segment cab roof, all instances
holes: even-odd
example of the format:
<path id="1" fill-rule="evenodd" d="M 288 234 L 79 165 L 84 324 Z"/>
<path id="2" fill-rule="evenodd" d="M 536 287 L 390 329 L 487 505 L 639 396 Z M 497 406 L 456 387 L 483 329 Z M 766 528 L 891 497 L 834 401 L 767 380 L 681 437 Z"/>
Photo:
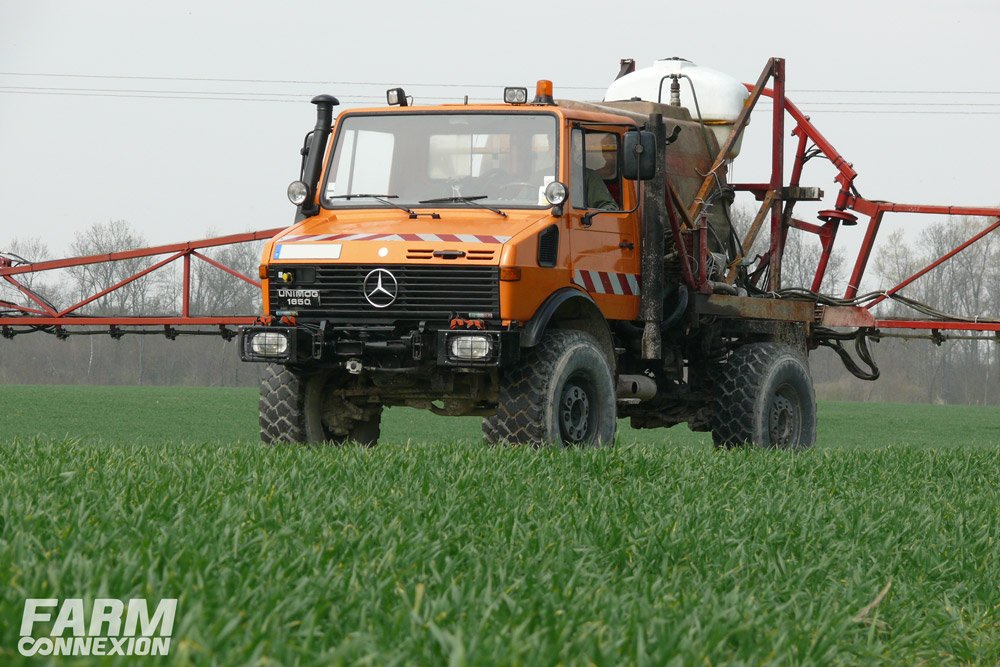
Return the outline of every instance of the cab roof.
<path id="1" fill-rule="evenodd" d="M 563 119 L 616 124 L 634 125 L 636 121 L 627 114 L 608 108 L 601 108 L 598 104 L 566 101 L 570 106 L 562 106 L 558 103 L 554 104 L 534 104 L 478 103 L 474 104 L 454 103 L 431 105 L 362 107 L 347 109 L 340 112 L 337 117 L 358 114 L 402 114 L 474 112 L 489 112 L 551 114 Z"/>

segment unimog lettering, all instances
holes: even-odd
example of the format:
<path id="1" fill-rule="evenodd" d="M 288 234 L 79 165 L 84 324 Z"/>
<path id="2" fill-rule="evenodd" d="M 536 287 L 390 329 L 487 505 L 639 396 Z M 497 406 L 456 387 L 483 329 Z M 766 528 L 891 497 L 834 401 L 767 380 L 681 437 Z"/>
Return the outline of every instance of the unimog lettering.
<path id="1" fill-rule="evenodd" d="M 320 294 L 318 290 L 278 288 L 277 292 L 277 296 L 286 300 L 287 306 L 308 306 L 321 305 Z"/>

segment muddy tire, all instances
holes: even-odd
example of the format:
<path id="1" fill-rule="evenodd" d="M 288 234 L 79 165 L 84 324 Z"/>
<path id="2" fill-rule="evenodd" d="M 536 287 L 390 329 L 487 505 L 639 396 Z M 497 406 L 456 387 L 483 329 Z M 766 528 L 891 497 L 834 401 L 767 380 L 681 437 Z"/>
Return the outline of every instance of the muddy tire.
<path id="1" fill-rule="evenodd" d="M 608 446 L 613 444 L 616 430 L 616 398 L 611 369 L 596 340 L 589 334 L 571 330 L 549 330 L 536 347 L 526 350 L 516 368 L 508 370 L 501 384 L 497 413 L 483 420 L 483 433 L 488 443 L 526 444 L 536 446 L 551 444 L 566 446 Z"/>
<path id="2" fill-rule="evenodd" d="M 337 380 L 328 374 L 302 375 L 291 371 L 283 366 L 273 364 L 265 366 L 260 386 L 259 417 L 261 440 L 266 444 L 289 443 L 317 443 L 340 444 L 355 442 L 370 446 L 376 444 L 380 435 L 381 406 L 363 409 L 336 399 L 332 392 Z"/>
<path id="3" fill-rule="evenodd" d="M 774 343 L 761 343 L 742 346 L 731 353 L 728 359 L 718 370 L 712 413 L 712 433 L 715 446 L 727 448 L 753 446 L 768 448 L 800 450 L 813 446 L 816 438 L 816 405 L 814 389 L 807 365 L 800 355 L 788 346 Z"/>

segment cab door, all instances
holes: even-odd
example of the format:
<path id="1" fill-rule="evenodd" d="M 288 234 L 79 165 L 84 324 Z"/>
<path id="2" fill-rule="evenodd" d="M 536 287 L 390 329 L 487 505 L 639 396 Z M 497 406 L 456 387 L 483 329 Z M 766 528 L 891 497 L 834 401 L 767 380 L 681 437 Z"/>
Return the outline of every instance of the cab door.
<path id="1" fill-rule="evenodd" d="M 633 182 L 623 180 L 621 176 L 621 150 L 623 127 L 574 125 L 571 132 L 570 151 L 570 205 L 568 211 L 569 220 L 572 280 L 578 286 L 588 292 L 609 319 L 633 320 L 638 317 L 639 276 L 638 231 L 635 188 Z"/>

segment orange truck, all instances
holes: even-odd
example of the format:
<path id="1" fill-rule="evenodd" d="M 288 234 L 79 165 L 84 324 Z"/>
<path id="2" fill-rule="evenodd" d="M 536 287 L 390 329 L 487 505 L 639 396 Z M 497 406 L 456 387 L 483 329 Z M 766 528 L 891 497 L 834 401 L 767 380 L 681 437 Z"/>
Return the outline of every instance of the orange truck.
<path id="1" fill-rule="evenodd" d="M 672 103 L 644 100 L 591 103 L 554 100 L 551 82 L 541 80 L 532 96 L 526 88 L 507 88 L 497 103 L 413 106 L 402 89 L 388 90 L 386 107 L 344 110 L 333 122 L 334 97 L 316 96 L 317 124 L 303 142 L 301 178 L 289 186 L 289 199 L 297 206 L 296 223 L 267 243 L 260 269 L 265 315 L 240 331 L 242 359 L 267 363 L 260 394 L 260 432 L 264 442 L 377 442 L 384 406 L 410 406 L 443 415 L 481 415 L 485 439 L 492 443 L 607 445 L 615 440 L 617 418 L 630 418 L 634 427 L 651 428 L 686 423 L 695 430 L 711 431 L 718 445 L 810 446 L 815 440 L 816 406 L 806 358 L 818 320 L 816 301 L 780 301 L 749 294 L 726 274 L 739 270 L 728 213 L 732 198 L 724 180 L 731 146 L 699 115 L 677 101 L 675 76 Z M 816 197 L 808 188 L 784 189 L 784 199 Z"/>

